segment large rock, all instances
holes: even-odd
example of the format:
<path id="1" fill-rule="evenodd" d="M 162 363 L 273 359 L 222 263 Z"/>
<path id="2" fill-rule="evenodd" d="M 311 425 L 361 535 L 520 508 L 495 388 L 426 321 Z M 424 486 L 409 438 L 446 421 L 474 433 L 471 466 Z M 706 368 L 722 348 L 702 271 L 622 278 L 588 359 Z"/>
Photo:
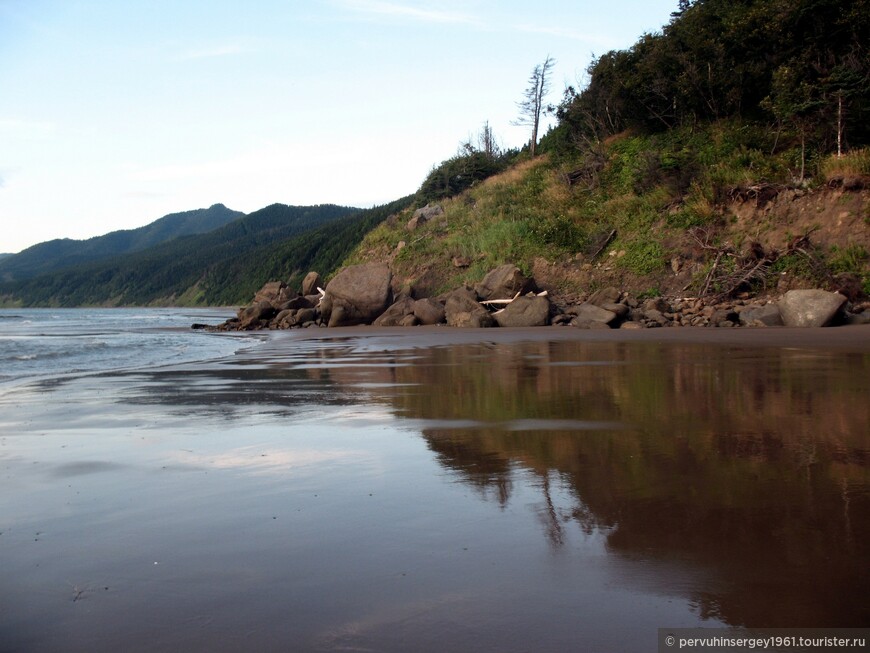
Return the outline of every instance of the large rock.
<path id="1" fill-rule="evenodd" d="M 866 309 L 862 312 L 856 314 L 848 315 L 846 319 L 846 324 L 853 325 L 865 325 L 870 324 L 870 309 Z"/>
<path id="2" fill-rule="evenodd" d="M 421 325 L 432 325 L 444 323 L 446 321 L 445 306 L 433 298 L 423 298 L 414 303 L 413 313 Z"/>
<path id="3" fill-rule="evenodd" d="M 475 291 L 482 300 L 511 299 L 518 293 L 522 294 L 537 290 L 534 281 L 524 276 L 518 267 L 512 264 L 505 264 L 494 269 L 486 274 L 482 281 L 475 286 Z"/>
<path id="4" fill-rule="evenodd" d="M 392 275 L 387 264 L 372 263 L 352 266 L 343 269 L 330 281 L 325 290 L 325 295 L 320 305 L 321 314 L 329 327 L 348 326 L 371 323 L 387 309 L 392 299 L 391 285 Z"/>
<path id="5" fill-rule="evenodd" d="M 256 293 L 252 304 L 257 304 L 263 301 L 267 301 L 276 306 L 285 300 L 285 295 L 286 283 L 279 281 L 268 282 Z"/>
<path id="6" fill-rule="evenodd" d="M 748 307 L 739 313 L 739 319 L 740 323 L 746 326 L 783 326 L 783 320 L 779 309 L 776 304 L 771 303 L 763 306 Z"/>
<path id="7" fill-rule="evenodd" d="M 821 290 L 790 290 L 780 298 L 778 305 L 784 324 L 790 327 L 821 327 L 829 324 L 847 301 L 846 297 L 840 294 Z"/>
<path id="8" fill-rule="evenodd" d="M 238 329 L 247 329 L 258 328 L 262 326 L 261 321 L 265 321 L 270 320 L 278 314 L 278 310 L 274 307 L 270 301 L 264 299 L 254 303 L 238 312 Z"/>
<path id="9" fill-rule="evenodd" d="M 322 287 L 323 283 L 321 277 L 317 272 L 311 271 L 305 277 L 302 282 L 301 292 L 303 296 L 319 294 L 317 288 Z"/>
<path id="10" fill-rule="evenodd" d="M 614 312 L 589 303 L 585 303 L 578 306 L 569 308 L 566 313 L 576 316 L 574 323 L 597 322 L 607 325 L 614 321 L 618 315 Z"/>
<path id="11" fill-rule="evenodd" d="M 652 298 L 646 299 L 641 306 L 641 310 L 645 312 L 656 311 L 663 313 L 670 312 L 671 308 L 667 301 L 661 297 Z"/>
<path id="12" fill-rule="evenodd" d="M 549 325 L 551 305 L 549 299 L 544 296 L 521 296 L 506 306 L 503 310 L 498 312 L 493 316 L 500 327 L 525 327 L 544 326 Z"/>
<path id="13" fill-rule="evenodd" d="M 476 301 L 476 296 L 474 292 L 463 288 L 453 292 L 448 296 L 445 307 L 445 313 L 447 324 L 454 327 L 493 327 L 496 323 L 492 316 L 486 308 Z"/>
<path id="14" fill-rule="evenodd" d="M 389 308 L 374 321 L 374 326 L 401 326 L 403 322 L 408 315 L 413 315 L 415 301 L 411 298 L 407 296 L 403 296 L 389 307 Z"/>
<path id="15" fill-rule="evenodd" d="M 407 224 L 405 228 L 409 231 L 413 231 L 430 220 L 443 214 L 444 212 L 441 206 L 438 204 L 431 206 L 427 204 L 425 207 L 416 210 Z"/>
<path id="16" fill-rule="evenodd" d="M 612 305 L 618 302 L 620 295 L 620 291 L 613 287 L 607 287 L 595 291 L 586 302 L 594 305 L 603 307 L 605 304 Z"/>

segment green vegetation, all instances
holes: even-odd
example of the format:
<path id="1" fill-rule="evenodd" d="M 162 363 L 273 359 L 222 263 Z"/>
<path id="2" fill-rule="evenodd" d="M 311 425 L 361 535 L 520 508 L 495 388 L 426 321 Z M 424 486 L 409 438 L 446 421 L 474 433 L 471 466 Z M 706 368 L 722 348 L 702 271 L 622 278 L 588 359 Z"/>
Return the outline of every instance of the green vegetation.
<path id="1" fill-rule="evenodd" d="M 254 277 L 259 266 L 275 259 L 274 248 L 300 233 L 316 228 L 343 217 L 358 213 L 358 209 L 329 205 L 297 207 L 274 204 L 205 234 L 184 236 L 138 252 L 65 268 L 54 273 L 0 285 L 0 295 L 15 298 L 4 303 L 31 306 L 129 305 L 175 305 L 188 302 L 201 304 L 244 303 L 264 281 Z"/>
<path id="2" fill-rule="evenodd" d="M 458 157 L 437 168 L 421 187 L 420 202 L 442 199 L 445 215 L 409 236 L 401 219 L 372 233 L 346 262 L 393 256 L 394 269 L 422 291 L 434 292 L 477 279 L 490 267 L 509 261 L 528 271 L 544 262 L 564 269 L 553 280 L 567 290 L 580 275 L 567 272 L 585 265 L 597 275 L 584 283 L 608 282 L 668 292 L 663 280 L 688 259 L 697 282 L 711 266 L 710 251 L 723 246 L 733 252 L 719 262 L 719 273 L 745 265 L 740 250 L 765 231 L 781 236 L 766 246 L 786 249 L 777 215 L 748 224 L 723 208 L 734 198 L 762 209 L 770 200 L 757 195 L 759 188 L 770 188 L 774 199 L 783 188 L 817 188 L 830 180 L 870 174 L 870 56 L 866 36 L 870 31 L 870 0 L 747 0 L 737 3 L 720 0 L 681 0 L 671 22 L 659 33 L 643 35 L 631 49 L 603 54 L 588 67 L 589 83 L 583 90 L 568 88 L 557 110 L 558 124 L 541 140 L 538 159 L 520 155 L 506 171 L 491 178 L 492 169 L 474 168 L 474 159 Z M 868 261 L 855 253 L 830 255 L 817 248 L 783 257 L 773 270 L 790 271 L 814 283 L 831 285 L 838 274 L 858 276 L 866 290 Z M 481 171 L 463 185 L 437 184 L 461 164 Z M 803 229 L 825 239 L 825 229 L 807 225 Z M 450 265 L 455 259 L 466 259 L 467 268 Z"/>
<path id="3" fill-rule="evenodd" d="M 555 112 L 559 122 L 537 145 L 522 152 L 501 152 L 487 123 L 475 141 L 461 145 L 458 154 L 434 167 L 415 195 L 366 211 L 334 207 L 268 207 L 205 235 L 178 238 L 132 255 L 84 264 L 58 257 L 52 275 L 0 284 L 0 296 L 9 304 L 231 304 L 245 302 L 265 281 L 281 279 L 293 285 L 311 268 L 328 277 L 340 264 L 389 259 L 400 283 L 424 293 L 437 293 L 480 278 L 494 266 L 511 261 L 552 288 L 572 293 L 608 283 L 651 295 L 697 291 L 709 271 L 740 273 L 760 251 L 769 274 L 785 272 L 820 285 L 835 286 L 848 277 L 852 296 L 870 291 L 869 208 L 859 192 L 870 180 L 870 0 L 679 0 L 671 22 L 659 32 L 643 35 L 631 48 L 600 55 L 588 68 L 588 84 L 582 89 L 568 88 Z M 438 202 L 445 214 L 410 232 L 405 228 L 414 208 Z M 825 187 L 842 191 L 836 211 L 805 194 Z M 789 242 L 811 234 L 812 244 L 794 250 Z M 0 259 L 0 273 L 15 266 L 15 256 Z M 803 199 L 800 211 L 789 213 L 788 201 Z M 753 284 L 774 282 L 754 275 Z"/>
<path id="4" fill-rule="evenodd" d="M 21 280 L 57 271 L 68 267 L 144 250 L 183 236 L 210 232 L 244 216 L 241 212 L 231 210 L 220 203 L 209 208 L 171 214 L 140 228 L 118 231 L 85 240 L 58 239 L 38 244 L 14 255 L 7 255 L 0 260 L 0 279 L 7 281 Z"/>

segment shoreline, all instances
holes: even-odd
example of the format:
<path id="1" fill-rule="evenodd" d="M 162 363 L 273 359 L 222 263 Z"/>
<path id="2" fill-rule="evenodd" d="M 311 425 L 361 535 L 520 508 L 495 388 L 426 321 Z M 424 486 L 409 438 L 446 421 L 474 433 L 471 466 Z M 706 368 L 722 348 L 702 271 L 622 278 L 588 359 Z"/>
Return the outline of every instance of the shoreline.
<path id="1" fill-rule="evenodd" d="M 266 352 L 274 345 L 286 341 L 301 340 L 367 339 L 376 341 L 386 349 L 402 349 L 465 343 L 492 342 L 507 344 L 526 342 L 566 341 L 689 344 L 765 347 L 843 349 L 870 353 L 870 329 L 863 325 L 813 328 L 777 327 L 742 329 L 716 329 L 705 327 L 682 327 L 635 330 L 618 329 L 586 330 L 567 327 L 561 328 L 524 327 L 487 329 L 439 326 L 383 327 L 361 325 L 352 327 L 260 330 L 241 333 L 265 335 L 265 343 L 256 350 Z"/>

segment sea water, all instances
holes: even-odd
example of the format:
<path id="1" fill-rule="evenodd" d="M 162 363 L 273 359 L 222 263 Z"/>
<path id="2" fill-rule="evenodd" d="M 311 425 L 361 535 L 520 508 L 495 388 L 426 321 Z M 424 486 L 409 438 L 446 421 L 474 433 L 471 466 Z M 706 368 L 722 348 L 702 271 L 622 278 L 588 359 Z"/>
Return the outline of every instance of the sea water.
<path id="1" fill-rule="evenodd" d="M 229 355 L 251 342 L 190 329 L 193 323 L 217 324 L 232 315 L 231 309 L 161 308 L 55 308 L 49 309 L 0 309 L 0 389 L 5 389 L 29 380 L 116 370 L 150 367 L 212 359 Z"/>
<path id="2" fill-rule="evenodd" d="M 271 333 L 267 341 L 219 360 L 172 365 L 145 346 L 127 369 L 22 385 L 0 396 L 0 651 L 114 652 L 205 651 L 561 652 L 566 651 L 655 651 L 659 628 L 867 627 L 870 620 L 870 345 L 863 327 L 821 330 L 681 329 L 594 332 L 569 329 L 303 329 Z M 129 342 L 154 334 L 169 338 L 153 349 L 171 351 L 179 336 L 191 348 L 234 336 L 146 326 L 144 310 L 124 328 L 104 331 Z M 190 312 L 170 324 L 205 320 Z"/>

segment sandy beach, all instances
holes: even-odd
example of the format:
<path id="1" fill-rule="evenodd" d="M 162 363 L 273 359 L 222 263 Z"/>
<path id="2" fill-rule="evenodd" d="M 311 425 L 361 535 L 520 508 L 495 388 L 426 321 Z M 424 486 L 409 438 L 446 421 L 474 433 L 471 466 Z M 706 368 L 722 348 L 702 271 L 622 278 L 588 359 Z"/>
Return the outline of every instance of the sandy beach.
<path id="1" fill-rule="evenodd" d="M 865 326 L 824 329 L 652 329 L 644 331 L 583 331 L 569 328 L 463 330 L 442 328 L 382 329 L 358 328 L 257 333 L 265 341 L 226 359 L 35 382 L 0 394 L 0 651 L 342 650 L 415 651 L 652 650 L 661 626 L 862 627 L 870 621 L 870 471 L 870 331 Z"/>

